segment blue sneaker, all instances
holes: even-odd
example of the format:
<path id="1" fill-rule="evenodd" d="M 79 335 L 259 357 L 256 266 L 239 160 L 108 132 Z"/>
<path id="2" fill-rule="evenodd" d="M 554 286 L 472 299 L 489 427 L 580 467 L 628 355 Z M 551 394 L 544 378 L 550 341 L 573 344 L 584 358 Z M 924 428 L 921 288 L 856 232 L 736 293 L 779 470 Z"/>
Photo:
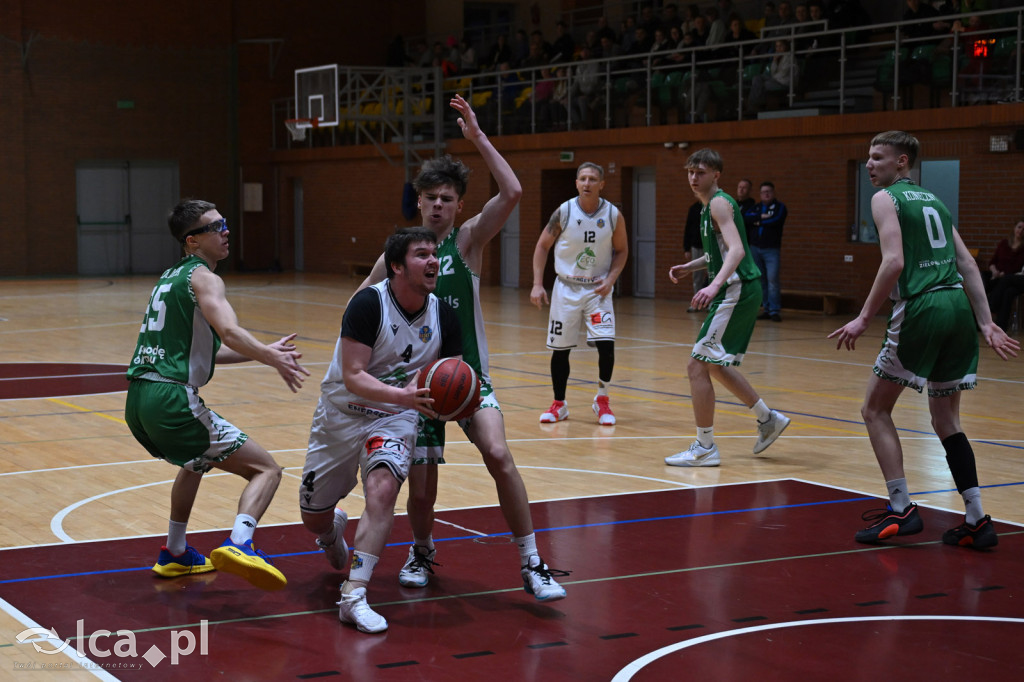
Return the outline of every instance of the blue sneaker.
<path id="1" fill-rule="evenodd" d="M 262 552 L 253 548 L 251 539 L 240 545 L 233 543 L 229 537 L 223 544 L 211 553 L 211 561 L 218 571 L 236 574 L 245 579 L 257 588 L 270 591 L 283 589 L 287 584 L 287 579 L 272 563 L 268 557 Z"/>
<path id="2" fill-rule="evenodd" d="M 180 555 L 174 555 L 170 553 L 166 546 L 162 546 L 157 562 L 152 569 L 160 578 L 172 578 L 185 575 L 198 574 L 214 571 L 215 567 L 210 560 L 191 546 L 187 546 L 185 551 Z"/>

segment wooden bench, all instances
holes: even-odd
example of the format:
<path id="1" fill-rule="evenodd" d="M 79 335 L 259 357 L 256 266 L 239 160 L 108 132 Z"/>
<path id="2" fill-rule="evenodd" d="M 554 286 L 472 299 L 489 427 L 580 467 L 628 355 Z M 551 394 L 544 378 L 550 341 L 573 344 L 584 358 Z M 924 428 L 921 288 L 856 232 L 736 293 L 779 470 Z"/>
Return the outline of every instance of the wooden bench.
<path id="1" fill-rule="evenodd" d="M 836 292 L 813 290 L 804 290 L 788 289 L 782 288 L 781 293 L 782 299 L 820 299 L 822 302 L 822 311 L 824 315 L 836 315 L 839 311 L 840 302 L 846 298 L 841 294 Z M 797 306 L 786 306 L 784 303 L 783 307 L 799 307 Z"/>

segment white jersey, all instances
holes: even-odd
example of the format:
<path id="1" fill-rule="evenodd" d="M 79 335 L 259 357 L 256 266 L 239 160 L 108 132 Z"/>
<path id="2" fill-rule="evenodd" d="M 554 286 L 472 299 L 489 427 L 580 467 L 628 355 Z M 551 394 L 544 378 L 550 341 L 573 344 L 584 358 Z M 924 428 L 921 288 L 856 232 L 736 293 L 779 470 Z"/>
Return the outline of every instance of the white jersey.
<path id="1" fill-rule="evenodd" d="M 557 276 L 565 281 L 586 284 L 605 278 L 610 270 L 613 254 L 612 236 L 617 224 L 619 212 L 614 205 L 602 198 L 595 212 L 589 215 L 579 206 L 579 197 L 563 202 L 558 211 L 562 231 L 554 245 L 554 263 Z"/>
<path id="2" fill-rule="evenodd" d="M 451 326 L 454 315 L 449 314 L 448 329 L 444 330 L 445 324 L 438 299 L 432 294 L 428 295 L 425 306 L 409 317 L 394 298 L 387 279 L 359 292 L 351 301 L 344 314 L 341 331 L 331 363 L 321 384 L 321 394 L 340 411 L 379 417 L 395 414 L 409 409 L 396 404 L 373 401 L 355 394 L 345 386 L 342 370 L 342 337 L 348 337 L 371 347 L 372 351 L 366 372 L 386 384 L 403 388 L 415 370 L 423 369 L 441 356 L 444 332 L 458 336 L 458 327 Z"/>

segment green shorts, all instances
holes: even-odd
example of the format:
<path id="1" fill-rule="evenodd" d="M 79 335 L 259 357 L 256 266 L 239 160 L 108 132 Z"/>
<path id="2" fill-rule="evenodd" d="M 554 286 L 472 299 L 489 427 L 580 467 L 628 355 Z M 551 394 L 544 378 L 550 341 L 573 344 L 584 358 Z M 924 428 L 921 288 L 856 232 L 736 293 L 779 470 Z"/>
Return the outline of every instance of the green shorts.
<path id="1" fill-rule="evenodd" d="M 428 419 L 420 415 L 418 426 L 418 434 L 412 464 L 438 464 L 445 463 L 443 456 L 445 441 L 445 426 L 447 422 L 438 420 Z M 477 411 L 487 408 L 501 409 L 494 393 L 492 385 L 488 382 L 481 382 L 481 403 Z M 458 422 L 459 426 L 468 434 L 467 430 L 473 417 L 471 416 Z"/>
<path id="2" fill-rule="evenodd" d="M 125 411 L 125 419 L 134 437 L 153 456 L 198 473 L 206 473 L 214 463 L 224 460 L 247 441 L 247 435 L 206 407 L 195 388 L 178 383 L 169 383 L 136 379 L 129 382 Z"/>
<path id="3" fill-rule="evenodd" d="M 702 326 L 692 352 L 692 357 L 703 362 L 727 366 L 736 366 L 740 365 L 754 330 L 757 316 L 762 300 L 762 287 L 759 279 L 727 284 L 711 303 L 708 314 Z"/>
<path id="4" fill-rule="evenodd" d="M 977 382 L 976 374 L 979 357 L 979 344 L 974 315 L 968 298 L 963 288 L 948 288 L 930 291 L 908 300 L 895 302 L 890 316 L 884 341 L 873 370 L 878 377 L 920 391 L 927 385 L 929 397 L 940 397 L 964 390 L 973 389 Z"/>

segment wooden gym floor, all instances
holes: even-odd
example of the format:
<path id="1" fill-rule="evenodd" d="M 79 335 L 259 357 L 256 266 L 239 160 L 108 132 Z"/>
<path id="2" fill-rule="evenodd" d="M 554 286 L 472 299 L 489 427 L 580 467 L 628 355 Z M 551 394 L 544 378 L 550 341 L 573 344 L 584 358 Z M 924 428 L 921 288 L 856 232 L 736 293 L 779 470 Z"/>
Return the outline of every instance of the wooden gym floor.
<path id="1" fill-rule="evenodd" d="M 750 454 L 756 428 L 751 413 L 719 389 L 715 433 L 724 460 L 720 468 L 688 470 L 665 467 L 661 459 L 688 446 L 694 431 L 684 363 L 702 317 L 677 302 L 617 299 L 616 371 L 611 394 L 619 425 L 600 428 L 590 411 L 597 371 L 596 353 L 584 346 L 573 352 L 568 422 L 541 426 L 536 417 L 551 401 L 544 333 L 547 313 L 530 306 L 526 290 L 484 289 L 492 372 L 512 449 L 529 491 L 542 554 L 553 567 L 570 570 L 565 601 L 541 605 L 523 592 L 492 484 L 474 449 L 453 426 L 439 493 L 438 576 L 424 592 L 396 585 L 410 530 L 401 517 L 371 585 L 370 600 L 392 623 L 385 636 L 364 635 L 336 622 L 337 573 L 331 571 L 298 521 L 296 492 L 313 408 L 355 278 L 289 274 L 227 275 L 228 293 L 242 324 L 267 341 L 295 331 L 311 376 L 304 391 L 293 396 L 271 369 L 255 364 L 220 367 L 203 399 L 273 453 L 287 475 L 255 538 L 290 577 L 288 589 L 262 594 L 234 576 L 209 575 L 166 582 L 148 572 L 166 532 L 168 495 L 175 468 L 149 457 L 123 425 L 123 367 L 131 355 L 153 278 L 0 281 L 0 551 L 0 679 L 51 679 L 54 668 L 74 679 L 169 679 L 181 673 L 237 679 L 430 679 L 677 680 L 690 670 L 712 679 L 868 679 L 908 656 L 933 678 L 1015 679 L 1022 666 L 1022 533 L 1024 358 L 1005 363 L 983 350 L 978 389 L 964 395 L 962 425 L 975 446 L 986 511 L 997 520 L 1001 544 L 990 553 L 946 547 L 939 540 L 942 530 L 959 522 L 962 506 L 930 426 L 925 397 L 907 392 L 896 409 L 913 497 L 922 507 L 926 531 L 883 548 L 856 544 L 851 537 L 885 491 L 858 411 L 885 323 L 879 317 L 854 352 L 837 351 L 825 336 L 848 319 L 785 310 L 783 323 L 760 322 L 741 369 L 769 404 L 794 418 L 784 437 L 758 457 Z M 190 543 L 208 553 L 231 526 L 241 481 L 215 472 L 203 484 L 190 527 Z M 86 640 L 100 629 L 129 631 L 138 644 L 136 658 L 96 655 Z M 206 633 L 209 648 L 155 664 L 140 657 L 154 646 L 164 653 Z M 61 654 L 37 653 L 60 645 L 20 635 L 30 627 L 52 628 L 71 643 Z M 343 503 L 353 519 L 362 511 L 356 493 Z M 113 650 L 119 635 L 98 638 L 97 649 Z M 68 655 L 78 645 L 88 661 Z"/>

